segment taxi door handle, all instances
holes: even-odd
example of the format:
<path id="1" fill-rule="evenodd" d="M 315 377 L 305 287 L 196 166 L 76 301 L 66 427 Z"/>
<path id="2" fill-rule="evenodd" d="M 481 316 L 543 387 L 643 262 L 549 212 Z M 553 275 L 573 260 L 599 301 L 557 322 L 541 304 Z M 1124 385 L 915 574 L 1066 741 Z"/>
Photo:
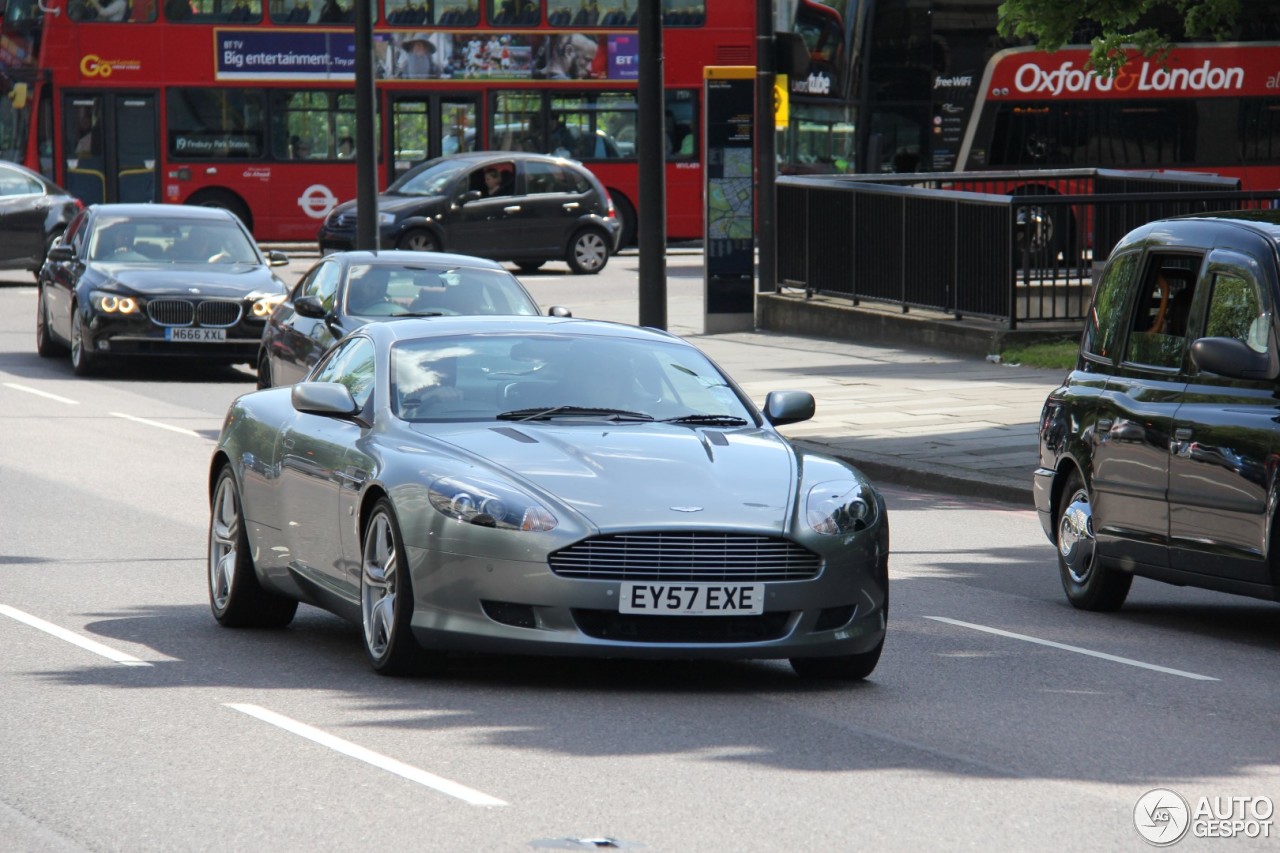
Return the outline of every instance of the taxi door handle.
<path id="1" fill-rule="evenodd" d="M 580 204 L 577 202 L 567 202 L 562 205 L 563 209 L 569 212 L 574 211 L 580 208 Z"/>

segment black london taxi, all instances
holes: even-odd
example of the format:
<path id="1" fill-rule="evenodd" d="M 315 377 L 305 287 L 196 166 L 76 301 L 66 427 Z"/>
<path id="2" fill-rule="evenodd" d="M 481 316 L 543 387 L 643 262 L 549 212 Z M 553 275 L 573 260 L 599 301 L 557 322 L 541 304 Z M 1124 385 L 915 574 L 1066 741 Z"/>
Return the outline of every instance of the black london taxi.
<path id="1" fill-rule="evenodd" d="M 1280 345 L 1277 338 L 1276 307 L 1280 292 L 1280 211 L 1236 211 L 1157 220 L 1132 231 L 1116 246 L 1096 285 L 1075 368 L 1046 400 L 1040 424 L 1040 460 L 1033 478 L 1035 504 L 1044 529 L 1057 548 L 1061 582 L 1072 606 L 1087 610 L 1115 610 L 1124 603 L 1134 576 L 1275 600 L 1280 599 L 1280 545 L 1276 541 L 1280 424 Z"/>

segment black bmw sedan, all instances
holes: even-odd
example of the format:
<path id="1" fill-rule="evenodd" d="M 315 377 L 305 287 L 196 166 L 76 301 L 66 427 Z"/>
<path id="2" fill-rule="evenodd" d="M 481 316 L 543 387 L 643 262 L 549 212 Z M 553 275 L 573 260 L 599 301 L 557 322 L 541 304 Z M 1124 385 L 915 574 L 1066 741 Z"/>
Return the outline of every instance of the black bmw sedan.
<path id="1" fill-rule="evenodd" d="M 109 360 L 124 356 L 185 357 L 226 364 L 254 363 L 267 317 L 286 296 L 286 285 L 269 267 L 288 263 L 282 251 L 264 256 L 238 218 L 227 210 L 177 205 L 102 204 L 89 207 L 72 221 L 60 242 L 51 249 L 39 275 L 36 325 L 38 354 L 48 357 L 69 352 L 76 374 L 89 375 Z"/>
<path id="2" fill-rule="evenodd" d="M 37 273 L 48 250 L 83 206 L 80 201 L 38 173 L 14 163 L 0 162 L 0 270 L 30 270 Z"/>
<path id="3" fill-rule="evenodd" d="M 592 173 L 577 162 L 553 156 L 515 152 L 491 151 L 462 154 L 428 161 L 399 176 L 378 199 L 378 223 L 381 246 L 405 250 L 446 251 L 517 263 L 521 270 L 532 271 L 552 260 L 564 260 L 576 274 L 598 274 L 618 247 L 622 227 L 608 192 Z M 338 204 L 327 216 L 317 236 L 322 253 L 356 248 L 356 202 Z"/>

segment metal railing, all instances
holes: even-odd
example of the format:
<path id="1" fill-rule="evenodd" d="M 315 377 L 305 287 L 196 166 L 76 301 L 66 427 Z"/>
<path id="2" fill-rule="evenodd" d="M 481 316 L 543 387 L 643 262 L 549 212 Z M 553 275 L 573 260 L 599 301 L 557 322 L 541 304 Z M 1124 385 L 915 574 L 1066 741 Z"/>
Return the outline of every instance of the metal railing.
<path id="1" fill-rule="evenodd" d="M 1051 172 L 779 178 L 777 184 L 777 279 L 781 287 L 802 287 L 808 292 L 897 305 L 905 311 L 922 308 L 1005 321 L 1010 329 L 1024 321 L 1080 321 L 1088 308 L 1094 275 L 1117 242 L 1130 230 L 1151 220 L 1189 213 L 1280 206 L 1280 192 L 1239 192 L 1237 180 L 1189 173 L 1135 173 L 1106 170 L 1060 170 Z"/>

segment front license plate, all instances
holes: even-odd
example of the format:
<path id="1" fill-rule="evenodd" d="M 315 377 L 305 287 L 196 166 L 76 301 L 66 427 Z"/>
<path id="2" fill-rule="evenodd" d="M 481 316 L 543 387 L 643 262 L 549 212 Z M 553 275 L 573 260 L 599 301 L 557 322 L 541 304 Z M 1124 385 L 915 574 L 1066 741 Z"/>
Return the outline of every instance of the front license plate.
<path id="1" fill-rule="evenodd" d="M 626 614 L 677 615 L 757 615 L 763 612 L 764 584 L 656 583 L 629 583 L 621 583 L 620 612 Z"/>
<path id="2" fill-rule="evenodd" d="M 166 340 L 177 342 L 226 342 L 226 330 L 219 328 L 167 328 L 165 332 Z"/>

